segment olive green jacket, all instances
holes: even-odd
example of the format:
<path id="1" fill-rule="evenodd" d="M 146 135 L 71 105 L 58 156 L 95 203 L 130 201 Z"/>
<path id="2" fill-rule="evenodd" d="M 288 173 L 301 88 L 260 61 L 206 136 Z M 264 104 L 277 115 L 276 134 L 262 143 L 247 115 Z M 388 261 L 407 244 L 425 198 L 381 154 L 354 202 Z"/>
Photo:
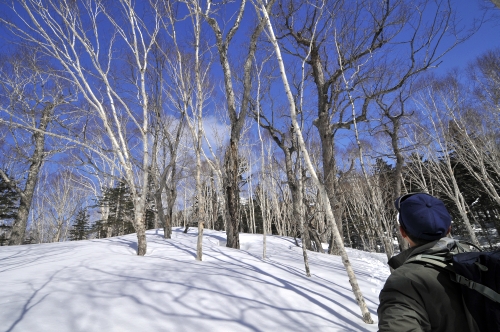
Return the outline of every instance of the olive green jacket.
<path id="1" fill-rule="evenodd" d="M 378 308 L 379 331 L 440 331 L 467 332 L 477 330 L 475 325 L 463 303 L 459 285 L 451 280 L 450 273 L 431 265 L 418 263 L 403 264 L 411 257 L 420 254 L 445 255 L 451 251 L 457 251 L 457 245 L 455 240 L 448 238 L 441 239 L 421 246 L 411 248 L 391 258 L 388 263 L 394 270 L 387 280 L 379 296 L 380 304 Z"/>

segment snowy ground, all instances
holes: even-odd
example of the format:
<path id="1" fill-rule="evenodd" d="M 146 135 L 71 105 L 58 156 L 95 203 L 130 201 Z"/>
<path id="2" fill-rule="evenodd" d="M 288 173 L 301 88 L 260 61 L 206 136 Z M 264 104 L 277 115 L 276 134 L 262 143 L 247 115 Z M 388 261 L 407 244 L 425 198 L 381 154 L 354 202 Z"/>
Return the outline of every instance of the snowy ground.
<path id="1" fill-rule="evenodd" d="M 135 256 L 136 236 L 132 235 L 106 239 L 48 244 L 0 247 L 0 331 L 278 331 L 376 331 L 378 326 L 363 324 L 340 257 L 309 252 L 312 277 L 307 279 L 304 272 L 301 248 L 295 246 L 293 239 L 274 236 L 268 238 L 268 260 L 262 260 L 262 235 L 240 234 L 241 250 L 230 249 L 219 245 L 225 240 L 225 233 L 205 230 L 203 262 L 195 261 L 196 231 L 193 227 L 188 234 L 183 234 L 181 229 L 174 229 L 171 241 L 163 239 L 161 231 L 148 231 L 148 254 L 144 257 Z M 384 255 L 349 250 L 350 258 L 373 319 L 377 321 L 378 294 L 389 274 Z"/>

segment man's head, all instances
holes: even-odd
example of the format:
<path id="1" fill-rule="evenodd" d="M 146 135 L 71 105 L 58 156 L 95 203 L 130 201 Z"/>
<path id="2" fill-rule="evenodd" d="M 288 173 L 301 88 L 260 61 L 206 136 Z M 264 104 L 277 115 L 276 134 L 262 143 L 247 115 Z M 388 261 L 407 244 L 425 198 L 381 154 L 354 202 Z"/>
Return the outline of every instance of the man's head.
<path id="1" fill-rule="evenodd" d="M 450 229 L 451 221 L 451 217 L 442 201 L 426 193 L 412 193 L 400 197 L 394 201 L 395 206 L 399 213 L 399 223 L 406 234 L 415 244 L 419 245 L 437 240 L 447 235 Z"/>

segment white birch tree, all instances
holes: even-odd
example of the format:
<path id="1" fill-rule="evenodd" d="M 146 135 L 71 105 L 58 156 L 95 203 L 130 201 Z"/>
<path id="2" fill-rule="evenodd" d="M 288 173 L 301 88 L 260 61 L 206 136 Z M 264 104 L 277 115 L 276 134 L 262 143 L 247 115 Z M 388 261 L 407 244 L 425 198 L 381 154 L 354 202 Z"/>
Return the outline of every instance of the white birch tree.
<path id="1" fill-rule="evenodd" d="M 67 132 L 66 127 L 72 127 L 74 114 L 67 105 L 76 99 L 70 92 L 71 85 L 59 78 L 56 72 L 36 47 L 30 50 L 23 48 L 9 56 L 3 57 L 0 67 L 0 130 L 4 132 L 3 145 L 4 154 L 0 160 L 0 175 L 8 186 L 19 194 L 20 200 L 19 206 L 13 222 L 9 245 L 18 245 L 23 243 L 34 196 L 42 169 L 45 161 L 55 154 L 66 150 L 66 144 L 50 138 L 54 135 L 60 135 Z M 10 168 L 5 165 L 12 165 L 10 173 L 15 174 L 17 178 L 9 178 L 3 169 Z"/>
<path id="2" fill-rule="evenodd" d="M 436 82 L 421 91 L 421 98 L 417 101 L 424 116 L 424 120 L 414 124 L 414 128 L 418 128 L 427 134 L 428 140 L 425 144 L 425 154 L 427 159 L 422 162 L 422 166 L 427 169 L 431 179 L 437 183 L 439 191 L 448 197 L 455 204 L 464 223 L 472 243 L 478 246 L 480 245 L 473 229 L 467 213 L 468 207 L 465 201 L 464 196 L 459 186 L 455 172 L 454 162 L 452 160 L 452 147 L 450 144 L 450 114 L 447 112 L 450 110 L 448 102 L 455 104 L 456 100 L 447 100 L 449 90 L 439 88 L 440 83 Z M 429 188 L 425 188 L 425 191 L 429 192 Z M 428 126 L 424 125 L 428 122 Z"/>
<path id="3" fill-rule="evenodd" d="M 357 280 L 346 252 L 343 246 L 343 241 L 340 235 L 330 203 L 324 184 L 319 179 L 312 163 L 299 125 L 297 119 L 297 115 L 294 98 L 289 85 L 284 63 L 279 45 L 274 33 L 274 29 L 269 17 L 267 9 L 262 1 L 260 3 L 260 11 L 266 22 L 268 37 L 273 46 L 279 66 L 281 76 L 284 88 L 287 96 L 292 123 L 302 153 L 310 175 L 318 189 L 325 208 L 326 216 L 333 225 L 332 230 L 333 236 L 336 243 L 340 244 L 339 248 L 344 266 L 348 275 L 351 286 L 357 302 L 361 310 L 363 322 L 373 325 L 373 321 L 366 305 L 365 301 L 358 284 Z"/>
<path id="4" fill-rule="evenodd" d="M 139 13 L 135 3 L 129 0 L 122 0 L 112 3 L 89 0 L 80 2 L 43 0 L 13 1 L 10 6 L 10 14 L 17 18 L 16 21 L 1 18 L 0 22 L 8 28 L 12 34 L 30 44 L 41 48 L 43 53 L 57 62 L 64 77 L 77 87 L 79 95 L 90 105 L 92 115 L 98 118 L 107 142 L 106 147 L 92 146 L 95 150 L 105 155 L 110 151 L 118 158 L 124 178 L 130 188 L 134 203 L 134 213 L 133 224 L 137 234 L 138 242 L 137 255 L 145 255 L 147 248 L 145 229 L 145 212 L 148 181 L 148 171 L 150 164 L 149 127 L 150 111 L 148 103 L 148 85 L 146 74 L 149 58 L 159 30 L 160 8 L 158 2 L 150 2 L 148 6 L 140 8 L 148 13 Z M 124 77 L 119 75 L 128 67 Z M 90 140 L 84 143 L 93 146 Z M 141 18 L 148 17 L 147 23 Z M 79 140 L 83 139 L 81 134 Z"/>

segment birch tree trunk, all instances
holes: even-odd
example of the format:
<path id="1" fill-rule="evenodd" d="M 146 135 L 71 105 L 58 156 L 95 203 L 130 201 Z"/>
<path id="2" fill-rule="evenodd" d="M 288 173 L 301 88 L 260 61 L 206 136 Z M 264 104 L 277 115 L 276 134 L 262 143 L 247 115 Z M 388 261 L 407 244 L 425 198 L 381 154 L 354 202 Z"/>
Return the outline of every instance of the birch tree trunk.
<path id="1" fill-rule="evenodd" d="M 259 109 L 257 113 L 258 134 L 260 143 L 261 161 L 260 159 L 261 168 L 259 193 L 260 201 L 261 215 L 263 223 L 263 249 L 262 258 L 265 260 L 267 256 L 267 239 L 266 235 L 267 229 L 267 221 L 266 214 L 267 208 L 266 199 L 265 168 L 264 166 L 265 162 L 264 143 L 263 139 L 261 135 L 260 126 L 260 102 L 258 106 Z M 262 70 L 261 66 L 258 70 L 257 100 L 260 100 L 260 92 L 261 84 L 260 75 Z"/>
<path id="2" fill-rule="evenodd" d="M 429 157 L 426 162 L 421 163 L 422 167 L 427 168 L 431 177 L 437 184 L 441 192 L 454 202 L 465 225 L 470 238 L 475 245 L 480 246 L 467 214 L 467 206 L 454 173 L 454 169 L 451 158 L 453 153 L 449 148 L 449 142 L 446 137 L 449 130 L 446 115 L 439 106 L 441 103 L 433 94 L 439 89 L 435 87 L 431 87 L 427 89 L 427 95 L 420 100 L 423 110 L 427 114 L 427 119 L 430 123 L 429 128 L 425 131 L 433 141 L 426 143 L 426 152 Z M 436 145 L 440 151 L 436 151 Z M 421 125 L 420 129 L 424 129 Z"/>
<path id="3" fill-rule="evenodd" d="M 203 119 L 202 115 L 204 104 L 204 95 L 202 87 L 203 79 L 201 71 L 200 52 L 201 15 L 199 11 L 195 8 L 191 11 L 194 16 L 195 52 L 195 67 L 196 99 L 195 107 L 196 121 L 196 129 L 192 129 L 193 138 L 195 141 L 196 169 L 196 187 L 198 203 L 198 216 L 197 214 L 198 224 L 197 255 L 196 258 L 198 261 L 202 261 L 202 251 L 203 231 L 205 219 L 205 199 L 204 192 L 201 180 L 201 170 L 202 172 L 201 157 L 203 128 Z"/>
<path id="4" fill-rule="evenodd" d="M 274 48 L 279 66 L 284 88 L 287 95 L 292 123 L 305 161 L 310 174 L 318 189 L 322 198 L 327 217 L 331 222 L 335 241 L 340 245 L 339 247 L 343 264 L 346 269 L 353 292 L 362 314 L 362 318 L 365 323 L 374 324 L 367 307 L 345 249 L 343 246 L 343 242 L 338 229 L 336 225 L 335 220 L 328 196 L 324 186 L 320 181 L 312 164 L 303 138 L 301 130 L 297 121 L 297 117 L 294 98 L 289 86 L 284 65 L 279 46 L 274 33 L 273 28 L 266 9 L 261 1 L 261 14 L 265 17 L 270 41 Z"/>
<path id="5" fill-rule="evenodd" d="M 297 141 L 294 129 L 290 133 L 292 144 L 291 146 L 287 146 L 285 140 L 286 135 L 276 128 L 269 122 L 264 114 L 259 111 L 254 117 L 257 117 L 259 126 L 263 128 L 267 131 L 279 148 L 283 151 L 285 158 L 285 169 L 288 187 L 291 193 L 292 199 L 292 217 L 294 221 L 298 226 L 302 241 L 303 253 L 306 275 L 310 277 L 310 272 L 307 255 L 307 249 L 309 241 L 308 227 L 304 220 L 305 220 L 303 190 L 303 180 L 301 175 L 300 156 L 298 152 L 300 147 L 297 146 Z M 296 152 L 296 160 L 295 171 L 294 169 L 292 153 Z M 280 235 L 288 235 L 282 230 L 280 230 Z"/>
<path id="6" fill-rule="evenodd" d="M 83 137 L 79 137 L 85 147 L 90 147 L 104 156 L 112 150 L 119 161 L 119 169 L 123 171 L 123 177 L 130 188 L 134 204 L 134 215 L 133 224 L 138 238 L 137 255 L 146 255 L 147 246 L 145 231 L 145 207 L 148 185 L 148 172 L 150 160 L 149 149 L 149 117 L 148 90 L 146 76 L 149 56 L 159 30 L 160 15 L 156 6 L 149 7 L 149 23 L 145 24 L 135 10 L 135 3 L 124 0 L 117 1 L 120 10 L 108 7 L 108 3 L 90 1 L 86 2 L 55 2 L 49 1 L 42 3 L 33 0 L 27 0 L 11 5 L 11 12 L 20 18 L 18 26 L 2 20 L 18 37 L 43 49 L 46 55 L 58 62 L 67 79 L 73 83 L 100 121 L 108 146 L 94 146 Z M 134 87 L 135 91 L 130 94 L 124 94 L 122 89 L 116 85 L 117 63 L 115 57 L 118 38 L 121 43 L 120 50 L 128 55 L 134 76 L 129 87 Z M 131 146 L 128 135 L 131 131 L 135 137 Z M 126 123 L 134 127 L 136 131 L 125 130 Z M 132 105 L 130 95 L 134 95 L 137 108 Z M 88 60 L 82 61 L 81 56 L 83 51 Z M 133 149 L 137 155 L 133 156 Z"/>
<path id="7" fill-rule="evenodd" d="M 369 198 L 372 205 L 371 207 L 374 212 L 375 217 L 373 221 L 375 224 L 375 230 L 378 236 L 381 240 L 384 246 L 386 255 L 388 260 L 392 257 L 394 251 L 393 248 L 390 234 L 392 233 L 392 230 L 386 228 L 387 234 L 383 233 L 382 212 L 383 206 L 378 205 L 375 198 L 374 186 L 370 186 L 370 180 L 365 166 L 363 148 L 359 136 L 358 125 L 356 119 L 354 100 L 348 91 L 348 96 L 351 104 L 353 123 L 357 147 L 358 147 L 359 159 L 364 179 L 368 185 L 366 188 L 369 194 Z M 345 76 L 344 69 L 342 61 L 340 61 L 341 74 L 347 91 L 350 90 L 350 86 Z"/>

